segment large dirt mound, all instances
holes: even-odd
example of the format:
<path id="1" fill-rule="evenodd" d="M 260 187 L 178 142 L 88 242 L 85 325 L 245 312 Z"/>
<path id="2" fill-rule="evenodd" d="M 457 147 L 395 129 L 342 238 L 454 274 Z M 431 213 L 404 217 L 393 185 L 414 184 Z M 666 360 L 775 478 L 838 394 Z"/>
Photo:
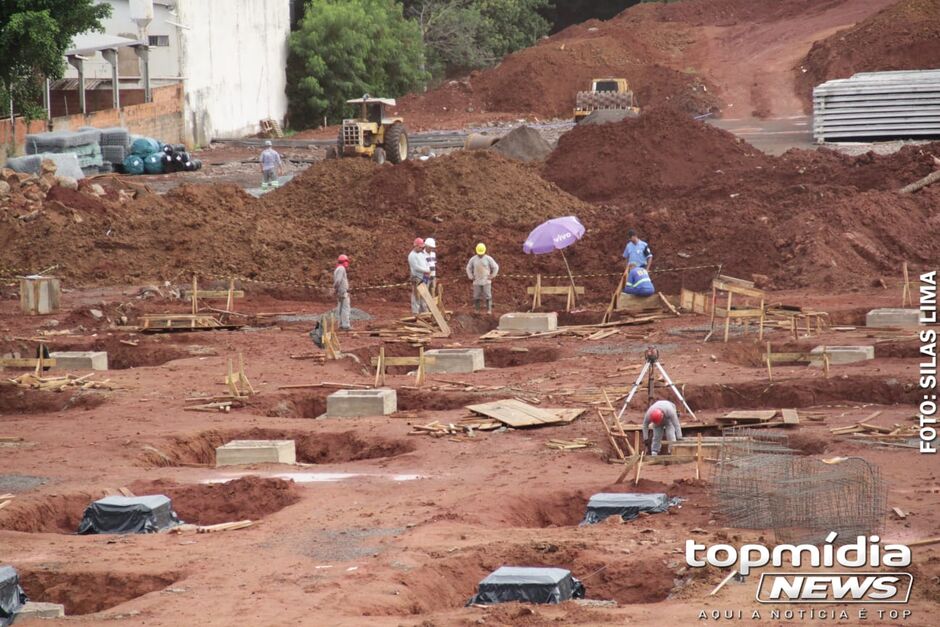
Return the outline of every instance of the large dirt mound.
<path id="1" fill-rule="evenodd" d="M 858 72 L 940 68 L 940 0 L 902 0 L 897 3 L 867 18 L 851 28 L 837 32 L 825 39 L 816 42 L 806 56 L 794 70 L 797 88 L 808 114 L 812 109 L 812 87 L 829 80 L 849 77 Z"/>

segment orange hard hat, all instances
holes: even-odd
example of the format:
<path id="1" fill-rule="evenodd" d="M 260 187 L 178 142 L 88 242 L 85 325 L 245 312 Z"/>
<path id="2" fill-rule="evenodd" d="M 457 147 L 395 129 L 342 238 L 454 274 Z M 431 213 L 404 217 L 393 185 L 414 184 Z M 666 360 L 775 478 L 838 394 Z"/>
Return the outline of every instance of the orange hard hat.
<path id="1" fill-rule="evenodd" d="M 653 423 L 658 425 L 662 423 L 664 416 L 664 414 L 662 410 L 658 408 L 654 408 L 650 413 L 650 421 Z"/>
<path id="2" fill-rule="evenodd" d="M 417 247 L 423 247 L 424 245 L 424 240 L 419 237 L 414 240 L 414 246 Z"/>
<path id="3" fill-rule="evenodd" d="M 348 262 L 349 260 L 348 256 L 344 254 L 342 254 L 337 258 L 337 262 L 340 263 Z"/>

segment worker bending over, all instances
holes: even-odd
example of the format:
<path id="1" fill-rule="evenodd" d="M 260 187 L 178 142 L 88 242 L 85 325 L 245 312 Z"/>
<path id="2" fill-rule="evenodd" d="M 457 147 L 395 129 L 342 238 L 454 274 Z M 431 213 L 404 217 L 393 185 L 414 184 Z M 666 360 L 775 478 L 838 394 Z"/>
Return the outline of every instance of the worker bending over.
<path id="1" fill-rule="evenodd" d="M 490 256 L 486 254 L 487 250 L 485 244 L 479 242 L 475 249 L 476 254 L 469 259 L 466 269 L 468 277 L 473 283 L 473 294 L 474 310 L 478 312 L 485 301 L 488 314 L 492 314 L 492 280 L 498 275 L 499 267 L 495 260 Z"/>
<path id="2" fill-rule="evenodd" d="M 349 288 L 347 272 L 349 265 L 349 258 L 344 254 L 340 254 L 337 260 L 337 265 L 333 274 L 333 286 L 337 301 L 337 310 L 336 315 L 339 320 L 341 330 L 350 330 L 350 305 Z"/>
<path id="3" fill-rule="evenodd" d="M 675 404 L 666 400 L 660 400 L 653 403 L 646 412 L 642 426 L 642 435 L 644 443 L 649 453 L 654 456 L 658 455 L 660 451 L 664 433 L 667 441 L 675 441 L 683 439 L 678 416 L 678 412 Z M 648 443 L 648 428 L 652 424 L 652 443 Z"/>
<path id="4" fill-rule="evenodd" d="M 425 243 L 423 239 L 419 237 L 414 240 L 412 251 L 408 254 L 408 260 L 410 276 L 410 280 L 412 284 L 411 303 L 412 314 L 417 315 L 427 310 L 426 305 L 419 295 L 417 289 L 420 284 L 428 285 L 430 281 L 430 269 L 425 251 Z"/>
<path id="5" fill-rule="evenodd" d="M 649 276 L 647 269 L 638 266 L 632 262 L 628 264 L 628 276 L 624 287 L 623 292 L 630 295 L 639 296 L 649 296 L 655 293 L 655 288 Z"/>

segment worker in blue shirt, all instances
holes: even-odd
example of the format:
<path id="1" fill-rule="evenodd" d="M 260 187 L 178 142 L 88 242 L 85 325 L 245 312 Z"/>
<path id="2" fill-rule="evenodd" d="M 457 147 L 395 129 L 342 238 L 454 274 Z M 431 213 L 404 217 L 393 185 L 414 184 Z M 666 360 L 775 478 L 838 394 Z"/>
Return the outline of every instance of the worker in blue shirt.
<path id="1" fill-rule="evenodd" d="M 634 229 L 630 228 L 627 233 L 629 240 L 623 252 L 623 258 L 626 259 L 628 264 L 632 263 L 641 268 L 646 268 L 648 271 L 651 267 L 653 254 L 648 244 L 644 241 L 639 239 Z"/>
<path id="2" fill-rule="evenodd" d="M 638 267 L 631 261 L 628 265 L 628 276 L 623 291 L 624 293 L 636 296 L 651 296 L 656 292 L 653 284 L 646 269 Z"/>

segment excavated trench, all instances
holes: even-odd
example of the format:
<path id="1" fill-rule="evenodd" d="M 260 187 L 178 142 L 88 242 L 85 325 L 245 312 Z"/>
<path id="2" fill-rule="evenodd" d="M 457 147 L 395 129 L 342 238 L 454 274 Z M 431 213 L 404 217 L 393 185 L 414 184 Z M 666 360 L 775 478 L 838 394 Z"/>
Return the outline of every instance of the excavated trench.
<path id="1" fill-rule="evenodd" d="M 51 413 L 75 409 L 91 409 L 104 403 L 107 399 L 107 394 L 91 390 L 70 390 L 59 392 L 53 392 L 21 388 L 15 385 L 7 383 L 0 383 L 0 418 L 19 416 L 25 414 L 32 414 Z"/>
<path id="2" fill-rule="evenodd" d="M 333 391 L 329 390 L 316 391 L 295 392 L 278 396 L 273 398 L 262 397 L 256 401 L 249 402 L 252 406 L 264 415 L 269 417 L 314 419 L 326 413 L 326 398 Z"/>
<path id="3" fill-rule="evenodd" d="M 390 458 L 413 451 L 415 446 L 412 442 L 402 439 L 393 439 L 371 436 L 361 436 L 356 431 L 334 432 L 314 432 L 255 428 L 248 430 L 215 430 L 203 432 L 192 436 L 176 436 L 161 443 L 144 445 L 141 458 L 145 465 L 154 467 L 191 466 L 215 466 L 216 458 L 215 449 L 232 440 L 294 440 L 297 462 L 313 464 L 332 464 L 371 459 Z"/>
<path id="4" fill-rule="evenodd" d="M 398 389 L 396 393 L 397 397 L 397 411 L 427 410 L 434 411 L 443 411 L 461 409 L 468 405 L 483 403 L 500 398 L 489 393 L 451 392 L 431 392 L 413 389 Z"/>
<path id="5" fill-rule="evenodd" d="M 495 543 L 465 549 L 413 571 L 400 581 L 404 588 L 399 595 L 407 601 L 407 611 L 398 606 L 374 609 L 374 614 L 399 615 L 404 613 L 416 615 L 462 607 L 476 591 L 479 582 L 492 571 L 504 565 L 565 568 L 577 578 L 591 577 L 584 582 L 587 599 L 613 600 L 620 604 L 643 604 L 660 602 L 668 598 L 675 584 L 676 573 L 666 565 L 665 556 L 659 553 L 641 556 L 629 555 L 611 550 L 585 548 L 584 543 L 554 544 L 545 540 L 525 543 Z"/>
<path id="6" fill-rule="evenodd" d="M 509 347 L 491 347 L 484 350 L 486 368 L 504 368 L 515 367 L 538 363 L 544 363 L 557 361 L 561 354 L 561 350 L 553 347 L 521 347 L 525 350 L 520 350 Z"/>
<path id="7" fill-rule="evenodd" d="M 108 353 L 108 368 L 112 370 L 120 370 L 141 367 L 148 367 L 159 366 L 174 360 L 192 357 L 193 353 L 174 345 L 165 345 L 148 337 L 134 337 L 133 341 L 138 342 L 137 347 L 122 343 L 121 338 L 113 337 L 96 339 L 90 342 L 75 342 L 66 344 L 56 345 L 55 350 L 60 351 L 104 351 Z"/>
<path id="8" fill-rule="evenodd" d="M 738 409 L 779 408 L 784 407 L 797 408 L 814 406 L 825 403 L 846 401 L 887 405 L 900 404 L 915 404 L 919 401 L 917 388 L 910 382 L 866 376 L 840 376 L 827 379 L 820 378 L 787 380 L 771 383 L 765 380 L 737 383 L 684 386 L 684 394 L 690 406 L 697 410 L 708 410 L 732 407 Z"/>
<path id="9" fill-rule="evenodd" d="M 109 609 L 149 593 L 164 589 L 180 579 L 181 573 L 165 572 L 157 574 L 126 573 L 111 571 L 55 571 L 38 568 L 18 567 L 20 582 L 30 600 L 62 604 L 67 616 L 91 614 Z"/>

